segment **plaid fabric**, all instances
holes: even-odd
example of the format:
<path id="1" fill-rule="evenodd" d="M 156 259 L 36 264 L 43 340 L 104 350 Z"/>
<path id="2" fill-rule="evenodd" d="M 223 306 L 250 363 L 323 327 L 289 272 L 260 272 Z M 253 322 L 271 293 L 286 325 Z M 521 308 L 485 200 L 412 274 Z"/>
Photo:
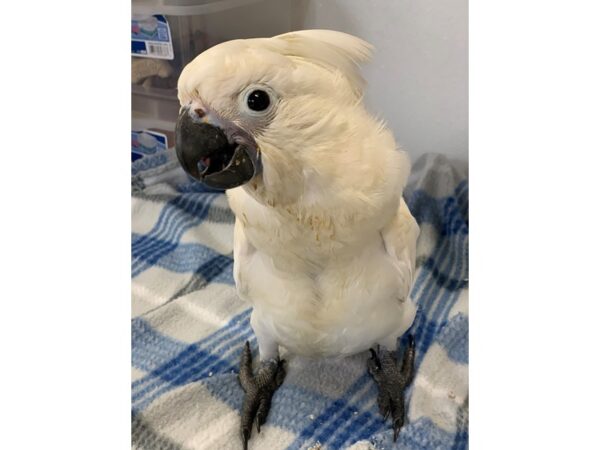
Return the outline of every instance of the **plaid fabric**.
<path id="1" fill-rule="evenodd" d="M 233 216 L 222 193 L 211 191 L 185 177 L 170 152 L 133 166 L 132 201 L 132 447 L 142 449 L 240 449 L 239 415 L 243 393 L 237 379 L 237 367 L 243 343 L 248 339 L 257 357 L 257 344 L 249 324 L 250 308 L 236 296 L 232 273 Z M 418 245 L 417 276 L 412 295 L 419 309 L 411 331 L 417 343 L 416 375 L 406 397 L 408 419 L 394 445 L 390 423 L 384 422 L 376 407 L 377 389 L 366 369 L 367 352 L 344 359 L 310 359 L 292 356 L 288 359 L 286 380 L 275 394 L 268 419 L 260 434 L 254 432 L 249 447 L 256 449 L 462 449 L 468 447 L 468 188 L 465 176 L 440 155 L 426 155 L 415 163 L 405 197 L 422 230 Z M 404 349 L 405 338 L 399 341 L 399 348 Z"/>

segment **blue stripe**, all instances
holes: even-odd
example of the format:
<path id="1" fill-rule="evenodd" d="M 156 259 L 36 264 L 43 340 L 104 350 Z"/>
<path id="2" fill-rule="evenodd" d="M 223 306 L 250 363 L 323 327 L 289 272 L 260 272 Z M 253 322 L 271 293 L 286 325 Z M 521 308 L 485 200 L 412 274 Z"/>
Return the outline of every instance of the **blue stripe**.
<path id="1" fill-rule="evenodd" d="M 432 331 L 430 334 L 432 340 L 423 342 L 427 349 L 443 325 L 451 309 L 459 298 L 460 292 L 456 290 L 450 290 L 448 285 L 443 292 L 441 297 L 437 303 L 436 308 L 430 316 L 430 320 L 438 326 L 432 327 Z M 467 236 L 458 236 L 454 243 L 455 251 L 453 255 L 454 265 L 455 269 L 453 275 L 454 278 L 461 278 L 465 276 L 463 273 L 463 261 L 467 262 L 466 247 Z"/>
<path id="2" fill-rule="evenodd" d="M 381 423 L 383 421 L 375 407 L 361 413 L 360 426 L 357 425 L 357 420 L 358 414 L 354 414 L 360 409 L 364 409 L 365 404 L 372 398 L 377 396 L 377 389 L 376 385 L 369 374 L 362 375 L 367 377 L 366 389 L 363 392 L 360 397 L 352 400 L 352 396 L 345 395 L 342 399 L 345 403 L 344 407 L 340 412 L 336 420 L 332 422 L 316 436 L 317 440 L 328 447 L 337 448 L 335 442 L 351 439 L 356 439 L 364 429 L 369 428 L 376 416 Z"/>
<path id="3" fill-rule="evenodd" d="M 144 236 L 162 240 L 168 240 L 169 234 L 169 230 L 173 229 L 172 225 L 178 218 L 185 217 L 186 213 L 189 208 L 190 196 L 181 195 L 170 200 L 166 203 L 160 213 L 157 221 L 153 228 Z M 144 243 L 144 245 L 139 244 L 134 248 L 139 252 L 145 251 L 149 243 Z M 188 213 L 190 221 L 194 219 L 193 214 Z M 198 201 L 203 202 L 206 200 L 202 197 L 198 197 Z"/>
<path id="4" fill-rule="evenodd" d="M 324 444 L 331 441 L 330 446 L 334 448 L 340 447 L 343 442 L 352 439 L 358 439 L 364 429 L 370 427 L 373 420 L 380 419 L 377 421 L 382 422 L 376 406 L 372 406 L 369 410 L 365 410 L 365 405 L 373 398 L 377 396 L 378 392 L 377 386 L 372 379 L 367 388 L 360 398 L 354 400 L 351 406 L 358 413 L 359 410 L 364 410 L 358 414 L 353 414 L 352 420 L 348 421 L 344 427 L 338 427 L 330 436 L 325 439 Z M 366 360 L 365 362 L 365 370 L 366 368 Z"/>
<path id="5" fill-rule="evenodd" d="M 219 358 L 215 359 L 211 353 L 203 349 L 199 349 L 194 346 L 190 346 L 185 351 L 180 353 L 177 357 L 157 369 L 143 379 L 134 382 L 133 389 L 133 401 L 139 401 L 146 395 L 162 386 L 173 387 L 183 384 L 196 375 L 208 374 L 210 370 L 215 367 L 220 367 L 228 364 L 233 364 L 236 358 L 229 357 L 227 361 Z M 236 344 L 241 346 L 241 342 L 244 338 L 250 340 L 250 331 L 248 329 L 239 335 L 232 333 L 224 338 L 230 338 L 234 336 L 238 338 Z M 226 342 L 216 346 L 215 350 L 231 350 L 234 343 L 231 338 Z"/>
<path id="6" fill-rule="evenodd" d="M 176 249 L 158 260 L 157 264 L 166 269 L 171 271 L 180 273 L 187 272 L 195 272 L 201 263 L 214 258 L 217 256 L 224 256 L 211 248 L 201 244 L 193 243 L 179 244 Z M 231 260 L 231 256 L 227 258 Z"/>
<path id="7" fill-rule="evenodd" d="M 211 371 L 214 374 L 220 374 L 236 371 L 236 364 L 230 364 L 216 356 L 207 354 L 210 365 L 210 371 L 208 368 L 204 369 L 200 367 L 190 367 L 179 373 L 176 378 L 160 384 L 147 391 L 145 396 L 133 401 L 133 411 L 138 412 L 142 411 L 148 407 L 154 400 L 179 386 L 195 382 L 211 375 Z"/>
<path id="8" fill-rule="evenodd" d="M 154 264 L 165 255 L 175 250 L 183 233 L 188 229 L 200 223 L 206 216 L 212 203 L 216 197 L 215 193 L 202 196 L 195 194 L 182 194 L 168 202 L 163 208 L 156 223 L 150 232 L 144 235 L 132 235 L 132 277 L 136 276 Z"/>
<path id="9" fill-rule="evenodd" d="M 239 347 L 240 351 L 243 341 L 248 340 L 252 343 L 255 339 L 249 326 L 248 318 L 234 325 L 232 321 L 224 328 L 228 328 L 227 332 L 214 339 L 210 339 L 193 344 L 166 364 L 157 369 L 143 378 L 133 383 L 132 390 L 132 401 L 136 410 L 142 410 L 157 397 L 176 387 L 199 379 L 208 376 L 210 372 L 217 373 L 227 372 L 236 369 L 239 358 L 239 352 L 225 355 L 232 350 Z M 209 351 L 208 346 L 212 346 Z"/>
<path id="10" fill-rule="evenodd" d="M 200 220 L 194 220 L 194 217 L 186 217 L 186 211 L 182 211 L 179 207 L 167 204 L 162 210 L 158 220 L 154 227 L 148 234 L 141 236 L 133 241 L 133 246 L 132 251 L 134 256 L 140 258 L 148 253 L 152 254 L 158 246 L 159 250 L 166 246 L 167 247 L 177 244 L 183 232 L 195 224 L 200 222 Z M 179 206 L 186 206 L 186 199 L 175 198 L 181 202 Z"/>
<path id="11" fill-rule="evenodd" d="M 201 275 L 207 282 L 214 281 L 233 285 L 234 283 L 232 270 L 233 260 L 232 256 L 220 254 L 210 248 L 200 244 L 180 244 L 174 250 L 160 258 L 154 265 L 178 273 L 195 273 Z"/>
<path id="12" fill-rule="evenodd" d="M 438 303 L 436 308 L 431 316 L 431 320 L 437 320 L 441 318 L 446 318 L 450 310 L 459 298 L 460 291 L 456 289 L 456 287 L 450 285 L 450 281 L 448 281 L 445 290 Z M 463 279 L 467 276 L 463 271 L 463 260 L 466 264 L 466 257 L 465 253 L 466 247 L 466 236 L 461 236 L 455 243 L 456 250 L 453 258 L 455 270 L 453 274 L 453 279 Z M 461 290 L 467 283 L 463 281 L 460 285 Z"/>
<path id="13" fill-rule="evenodd" d="M 423 267 L 423 268 L 429 271 L 429 278 L 423 289 L 418 300 L 422 310 L 425 314 L 424 318 L 429 316 L 433 301 L 437 296 L 443 284 L 438 282 L 438 280 L 446 280 L 447 276 L 441 276 L 442 270 L 446 268 L 450 263 L 450 254 L 451 244 L 449 239 L 443 239 L 438 252 L 435 252 L 434 257 L 427 260 Z"/>
<path id="14" fill-rule="evenodd" d="M 459 236 L 464 231 L 469 230 L 461 225 L 465 224 L 460 212 L 455 208 L 449 208 L 447 199 L 443 199 L 443 204 L 448 214 L 452 218 L 448 225 L 440 228 L 439 232 L 443 232 L 446 237 L 441 239 L 437 242 L 432 255 L 425 262 L 420 269 L 412 290 L 412 298 L 416 299 L 425 293 L 420 291 L 424 285 L 425 281 L 429 279 L 428 276 L 432 276 L 436 283 L 441 286 L 447 286 L 448 289 L 457 290 L 462 289 L 465 285 L 464 279 L 452 279 L 449 275 L 442 272 L 441 268 L 447 253 L 450 253 L 453 242 L 452 238 L 456 237 L 456 233 L 452 232 L 448 233 L 448 230 L 460 230 Z M 428 202 L 439 202 L 438 200 L 425 196 Z M 423 297 L 430 298 L 426 293 Z M 427 306 L 427 310 L 430 305 L 422 305 Z M 422 192 L 417 191 L 417 194 Z"/>
<path id="15" fill-rule="evenodd" d="M 457 431 L 452 448 L 452 450 L 464 450 L 468 449 L 468 428 L 464 428 L 466 429 L 461 429 Z"/>
<path id="16" fill-rule="evenodd" d="M 132 366 L 145 371 L 149 372 L 166 363 L 176 355 L 180 353 L 186 348 L 187 344 L 166 336 L 153 329 L 151 325 L 141 318 L 134 318 L 132 321 Z"/>
<path id="17" fill-rule="evenodd" d="M 334 400 L 306 427 L 301 431 L 293 442 L 288 448 L 290 450 L 299 450 L 308 439 L 325 440 L 330 432 L 330 427 L 326 425 L 330 423 L 336 424 L 333 429 L 335 429 L 335 426 L 340 427 L 343 421 L 340 417 L 344 417 L 348 415 L 349 410 L 351 414 L 355 409 L 350 409 L 347 403 L 347 399 L 349 399 L 357 393 L 370 379 L 369 375 L 365 373 L 353 383 L 342 398 Z"/>
<path id="18" fill-rule="evenodd" d="M 417 338 L 419 363 L 426 350 L 432 342 L 438 327 L 437 320 L 446 316 L 458 297 L 458 291 L 465 286 L 464 277 L 462 272 L 463 250 L 467 235 L 462 233 L 454 234 L 446 237 L 443 241 L 447 241 L 449 246 L 447 254 L 440 257 L 438 247 L 434 253 L 434 257 L 429 259 L 421 270 L 431 270 L 435 284 L 429 280 L 428 286 L 416 300 L 421 305 L 421 313 L 415 322 L 415 327 Z M 456 210 L 455 203 L 446 201 L 444 205 L 444 211 L 454 217 L 453 222 L 449 223 L 448 229 L 453 230 L 464 229 L 464 222 L 459 214 L 450 214 L 451 211 Z M 453 269 L 451 276 L 440 277 L 442 269 L 437 269 L 443 264 Z M 440 301 L 435 301 L 441 291 L 442 295 Z M 434 306 L 436 307 L 430 312 Z"/>
<path id="19" fill-rule="evenodd" d="M 219 329 L 204 339 L 194 344 L 187 345 L 184 350 L 180 351 L 177 356 L 155 370 L 145 378 L 134 382 L 132 387 L 136 388 L 141 385 L 147 383 L 152 377 L 162 373 L 164 369 L 169 365 L 174 365 L 185 362 L 181 357 L 188 348 L 197 348 L 205 349 L 213 345 L 217 345 L 230 336 L 232 332 L 236 332 L 246 326 L 249 320 L 250 312 L 250 308 L 235 316 L 223 327 Z M 159 333 L 156 333 L 155 348 L 158 353 L 168 352 L 171 347 L 171 339 L 165 337 Z M 135 361 L 143 358 L 143 354 L 138 355 L 137 352 L 141 350 L 134 346 L 132 350 L 132 356 Z"/>
<path id="20" fill-rule="evenodd" d="M 441 285 L 440 281 L 446 280 L 446 277 L 442 275 L 438 268 L 443 263 L 449 252 L 450 244 L 450 239 L 441 239 L 436 245 L 431 256 L 422 264 L 418 278 L 413 289 L 413 298 L 419 303 L 422 308 L 426 306 L 423 302 L 422 298 L 427 298 L 427 294 L 430 289 L 434 288 L 436 284 Z"/>
<path id="21" fill-rule="evenodd" d="M 430 223 L 441 235 L 450 235 L 459 233 L 464 234 L 468 232 L 468 228 L 464 227 L 453 228 L 451 224 L 458 219 L 460 222 L 464 222 L 464 218 L 463 211 L 456 202 L 454 197 L 435 198 L 421 190 L 416 190 L 407 198 L 407 203 L 412 214 L 419 224 Z M 446 203 L 456 203 L 456 207 L 446 210 Z"/>
<path id="22" fill-rule="evenodd" d="M 174 378 L 160 380 L 160 382 L 147 387 L 136 396 L 134 393 L 133 406 L 134 411 L 140 411 L 145 409 L 155 399 L 179 386 L 194 382 L 207 377 L 214 375 L 237 371 L 239 354 L 234 355 L 227 360 L 219 358 L 218 356 L 203 352 L 199 352 L 200 355 L 205 354 L 203 361 L 205 365 L 199 364 L 189 364 L 174 373 L 169 374 Z M 243 336 L 240 340 L 231 343 L 226 350 L 229 350 L 234 347 L 241 350 L 243 341 L 248 339 L 253 346 L 256 340 L 247 336 Z"/>
<path id="23" fill-rule="evenodd" d="M 194 273 L 201 275 L 207 283 L 213 282 L 218 283 L 225 283 L 234 286 L 233 269 L 233 260 L 231 257 L 223 255 L 219 255 L 214 258 L 201 264 Z"/>
<path id="24" fill-rule="evenodd" d="M 422 417 L 417 420 L 404 426 L 395 445 L 392 441 L 392 433 L 391 429 L 379 433 L 371 437 L 371 442 L 377 448 L 390 448 L 420 450 L 443 449 L 450 449 L 454 445 L 455 439 L 455 433 L 451 433 L 444 430 L 435 425 L 432 420 L 426 417 Z"/>
<path id="25" fill-rule="evenodd" d="M 420 306 L 419 311 L 415 319 L 413 326 L 415 337 L 416 348 L 415 369 L 417 370 L 421 363 L 425 353 L 429 346 L 430 342 L 433 337 L 434 329 L 432 330 L 428 320 L 428 316 L 431 308 L 432 303 L 442 288 L 435 280 L 433 273 L 435 267 L 446 263 L 450 251 L 443 252 L 435 252 L 435 256 L 427 261 L 432 261 L 428 264 L 424 265 L 423 269 L 428 269 L 431 265 L 430 277 L 421 295 L 417 300 Z M 450 239 L 444 239 L 439 247 L 445 249 L 443 242 Z"/>
<path id="26" fill-rule="evenodd" d="M 321 393 L 317 393 L 295 385 L 285 380 L 283 386 L 276 392 L 276 396 L 281 390 L 281 395 L 273 398 L 272 409 L 270 413 L 268 423 L 274 426 L 278 426 L 286 429 L 298 434 L 316 420 L 319 412 L 326 408 L 331 399 Z M 316 418 L 313 421 L 310 417 Z"/>
<path id="27" fill-rule="evenodd" d="M 445 349 L 450 359 L 461 364 L 468 364 L 468 336 L 469 324 L 468 317 L 462 314 L 458 314 L 449 320 L 439 332 L 436 341 L 439 344 Z"/>
<path id="28" fill-rule="evenodd" d="M 225 190 L 211 188 L 199 182 L 192 178 L 188 175 L 188 179 L 186 182 L 182 183 L 176 185 L 176 190 L 180 193 L 213 193 L 224 194 Z"/>
<path id="29" fill-rule="evenodd" d="M 469 192 L 468 187 L 468 183 L 466 180 L 458 184 L 456 191 L 455 196 L 462 216 L 467 224 L 468 226 L 468 200 Z"/>
<path id="30" fill-rule="evenodd" d="M 143 158 L 139 159 L 132 163 L 132 175 L 136 175 L 142 171 L 150 169 L 155 168 L 168 162 L 168 158 L 166 153 L 164 151 L 151 156 L 147 156 Z"/>
<path id="31" fill-rule="evenodd" d="M 459 291 L 465 284 L 458 281 L 465 277 L 462 274 L 462 262 L 458 256 L 461 252 L 464 242 L 464 236 L 457 236 L 452 242 L 451 250 L 449 253 L 449 265 L 452 269 L 450 275 L 441 286 L 441 296 L 436 302 L 432 303 L 432 310 L 429 316 L 430 320 L 436 320 L 440 318 L 448 305 L 454 305 L 450 298 L 458 298 Z"/>

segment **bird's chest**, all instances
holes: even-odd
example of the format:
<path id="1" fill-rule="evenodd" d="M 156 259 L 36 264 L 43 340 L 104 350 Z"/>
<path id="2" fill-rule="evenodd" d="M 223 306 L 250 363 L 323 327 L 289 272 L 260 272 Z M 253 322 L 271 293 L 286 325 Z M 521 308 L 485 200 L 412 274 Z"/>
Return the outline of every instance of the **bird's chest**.
<path id="1" fill-rule="evenodd" d="M 242 230 L 243 242 L 239 242 L 234 268 L 238 293 L 254 306 L 253 316 L 275 341 L 297 354 L 320 355 L 352 354 L 367 348 L 383 336 L 390 334 L 397 325 L 402 309 L 398 294 L 401 290 L 401 280 L 383 245 L 377 217 L 367 217 L 361 221 L 350 215 L 340 222 L 336 216 L 316 213 L 302 214 L 292 209 L 274 210 L 250 201 L 237 201 L 235 196 L 230 195 L 230 203 Z"/>
<path id="2" fill-rule="evenodd" d="M 398 275 L 382 247 L 374 242 L 352 256 L 336 256 L 320 264 L 299 258 L 288 258 L 289 251 L 282 251 L 276 255 L 258 248 L 236 264 L 236 281 L 239 294 L 252 303 L 255 315 L 275 341 L 297 354 L 318 355 L 352 354 L 366 349 L 380 338 L 392 332 L 401 314 L 401 304 L 398 297 L 400 290 Z"/>

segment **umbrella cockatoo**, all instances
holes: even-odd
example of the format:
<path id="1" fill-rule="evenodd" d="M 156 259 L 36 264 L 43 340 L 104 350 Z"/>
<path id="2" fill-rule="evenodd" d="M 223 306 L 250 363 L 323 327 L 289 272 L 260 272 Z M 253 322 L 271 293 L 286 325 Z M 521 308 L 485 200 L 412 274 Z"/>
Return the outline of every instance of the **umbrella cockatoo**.
<path id="1" fill-rule="evenodd" d="M 358 65 L 370 57 L 371 45 L 345 33 L 322 30 L 305 30 L 267 38 L 228 41 L 206 50 L 185 67 L 177 83 L 181 108 L 176 130 L 176 153 L 186 173 L 209 186 L 224 189 L 236 218 L 234 230 L 234 277 L 238 295 L 252 305 L 251 324 L 257 339 L 261 363 L 255 375 L 252 370 L 252 359 L 248 342 L 242 351 L 239 378 L 245 393 L 242 412 L 242 439 L 246 448 L 254 420 L 259 432 L 266 419 L 273 394 L 285 379 L 285 368 L 279 356 L 280 345 L 292 354 L 319 356 L 346 356 L 372 349 L 367 365 L 379 389 L 378 404 L 382 415 L 392 415 L 395 440 L 404 420 L 403 391 L 413 375 L 414 341 L 411 337 L 400 364 L 394 356 L 398 337 L 404 334 L 414 321 L 416 309 L 409 295 L 415 272 L 416 246 L 419 228 L 401 195 L 411 168 L 409 160 L 385 125 L 367 112 L 362 101 L 363 84 Z"/>

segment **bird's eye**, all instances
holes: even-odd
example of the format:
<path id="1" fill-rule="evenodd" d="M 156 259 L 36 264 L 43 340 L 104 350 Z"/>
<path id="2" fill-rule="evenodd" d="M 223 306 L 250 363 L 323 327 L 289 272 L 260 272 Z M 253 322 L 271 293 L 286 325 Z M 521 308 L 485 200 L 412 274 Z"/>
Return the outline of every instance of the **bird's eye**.
<path id="1" fill-rule="evenodd" d="M 269 107 L 270 103 L 270 98 L 266 91 L 260 90 L 254 90 L 249 94 L 247 98 L 247 102 L 248 108 L 254 111 L 264 111 Z"/>

